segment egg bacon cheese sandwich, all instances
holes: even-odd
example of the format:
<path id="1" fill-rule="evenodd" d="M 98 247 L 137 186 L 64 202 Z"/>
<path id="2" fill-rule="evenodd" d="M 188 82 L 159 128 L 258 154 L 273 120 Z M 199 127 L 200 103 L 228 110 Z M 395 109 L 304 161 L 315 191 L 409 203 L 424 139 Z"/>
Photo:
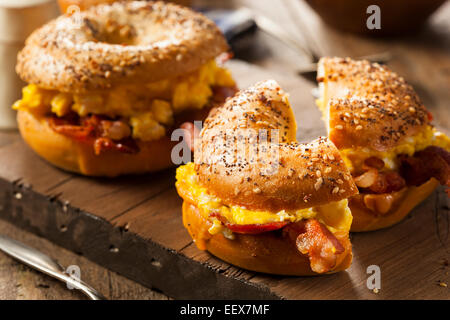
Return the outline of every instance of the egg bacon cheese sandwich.
<path id="1" fill-rule="evenodd" d="M 16 102 L 12 108 L 18 110 L 18 124 L 23 138 L 38 154 L 56 166 L 71 171 L 94 176 L 107 176 L 154 171 L 171 166 L 170 152 L 175 143 L 170 141 L 171 132 L 185 121 L 203 120 L 211 107 L 223 103 L 226 97 L 235 94 L 235 84 L 228 70 L 216 63 L 217 57 L 224 56 L 229 49 L 225 39 L 214 23 L 202 15 L 180 6 L 161 2 L 134 1 L 95 6 L 86 11 L 72 15 L 63 15 L 32 33 L 19 55 L 16 69 L 21 78 L 29 84 L 23 90 L 22 99 Z"/>
<path id="2" fill-rule="evenodd" d="M 367 231 L 387 227 L 400 221 L 418 204 L 426 198 L 439 184 L 450 186 L 450 139 L 444 134 L 437 131 L 430 123 L 431 115 L 426 109 L 411 86 L 395 73 L 386 67 L 364 61 L 354 61 L 348 58 L 322 58 L 319 63 L 318 76 L 319 87 L 321 95 L 317 102 L 327 124 L 329 138 L 341 152 L 359 190 L 359 194 L 349 199 L 349 203 L 353 216 L 352 231 Z"/>
<path id="3" fill-rule="evenodd" d="M 176 187 L 183 200 L 183 222 L 199 249 L 206 250 L 225 261 L 243 268 L 266 273 L 292 275 L 308 275 L 337 272 L 348 268 L 352 259 L 349 231 L 352 219 L 346 198 L 355 194 L 357 189 L 336 147 L 324 137 L 307 144 L 300 144 L 295 141 L 296 123 L 286 95 L 275 81 L 269 80 L 257 84 L 227 100 L 223 107 L 207 118 L 195 146 L 194 161 L 178 168 L 176 175 Z"/>

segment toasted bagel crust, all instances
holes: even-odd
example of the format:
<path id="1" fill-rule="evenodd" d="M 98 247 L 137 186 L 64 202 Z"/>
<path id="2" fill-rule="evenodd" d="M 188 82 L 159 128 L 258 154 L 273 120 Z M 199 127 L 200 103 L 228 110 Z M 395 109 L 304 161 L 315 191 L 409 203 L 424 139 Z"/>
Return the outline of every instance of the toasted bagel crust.
<path id="1" fill-rule="evenodd" d="M 402 78 L 385 66 L 365 61 L 355 61 L 348 58 L 322 58 L 319 62 L 317 79 L 321 88 L 325 116 L 328 127 L 328 136 L 339 149 L 357 147 L 369 147 L 378 151 L 385 151 L 402 143 L 405 139 L 418 133 L 425 128 L 429 121 L 426 109 L 412 87 Z"/>
<path id="2" fill-rule="evenodd" d="M 182 213 L 183 211 L 183 223 L 198 247 L 203 250 L 207 250 L 219 258 L 232 264 L 248 270 L 273 274 L 304 276 L 318 274 L 311 270 L 310 263 L 307 255 L 300 253 L 293 242 L 274 232 L 266 232 L 258 235 L 240 234 L 234 234 L 235 238 L 232 240 L 227 239 L 221 234 L 212 235 L 207 231 L 211 226 L 211 222 L 203 218 L 196 206 L 187 202 L 183 202 Z M 344 248 L 344 252 L 338 255 L 335 267 L 327 273 L 333 273 L 345 270 L 350 266 L 352 259 L 351 243 L 347 234 L 335 235 Z"/>
<path id="3" fill-rule="evenodd" d="M 387 212 L 382 214 L 375 212 L 367 207 L 364 202 L 364 194 L 359 194 L 349 198 L 349 206 L 352 212 L 353 218 L 351 229 L 352 232 L 360 232 L 371 231 L 389 227 L 403 220 L 408 214 L 412 210 L 429 196 L 436 188 L 440 183 L 434 179 L 430 179 L 429 181 L 417 187 L 407 187 L 399 192 L 390 194 L 395 197 L 391 207 L 391 209 Z"/>
<path id="4" fill-rule="evenodd" d="M 300 144 L 295 141 L 295 120 L 285 94 L 276 82 L 269 80 L 260 83 L 236 95 L 214 114 L 208 117 L 200 134 L 201 140 L 196 146 L 195 157 L 196 169 L 201 183 L 228 205 L 237 205 L 254 210 L 266 210 L 273 211 L 302 209 L 320 205 L 333 201 L 339 201 L 357 193 L 357 189 L 336 147 L 324 137 L 309 144 Z M 266 148 L 252 136 L 246 136 L 250 129 L 256 130 L 265 129 L 276 129 L 280 131 L 279 140 L 272 144 L 266 144 Z M 223 141 L 216 139 L 221 136 L 227 136 Z M 238 141 L 244 135 L 245 140 Z M 240 147 L 246 148 L 244 153 Z M 259 153 L 255 154 L 255 147 Z"/>
<path id="5" fill-rule="evenodd" d="M 134 1 L 95 6 L 85 11 L 72 15 L 63 15 L 33 32 L 27 40 L 24 48 L 18 55 L 17 72 L 25 82 L 36 84 L 43 88 L 54 89 L 64 92 L 82 92 L 91 90 L 112 88 L 115 84 L 151 82 L 169 78 L 194 71 L 208 61 L 228 50 L 228 46 L 221 32 L 214 23 L 201 14 L 177 5 L 159 2 Z"/>

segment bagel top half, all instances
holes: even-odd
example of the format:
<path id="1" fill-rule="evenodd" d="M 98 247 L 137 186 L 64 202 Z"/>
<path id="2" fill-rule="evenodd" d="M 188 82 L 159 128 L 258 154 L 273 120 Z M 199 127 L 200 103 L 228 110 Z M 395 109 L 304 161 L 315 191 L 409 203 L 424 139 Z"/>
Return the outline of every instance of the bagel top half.
<path id="1" fill-rule="evenodd" d="M 54 89 L 64 92 L 82 92 L 110 88 L 118 84 L 152 82 L 188 73 L 198 69 L 208 61 L 229 50 L 225 39 L 215 24 L 204 16 L 187 8 L 162 2 L 133 1 L 115 3 L 111 5 L 99 5 L 71 15 L 63 15 L 33 32 L 27 40 L 24 48 L 19 54 L 16 69 L 20 77 L 26 82 L 35 84 L 44 89 Z"/>
<path id="2" fill-rule="evenodd" d="M 450 151 L 450 139 L 444 134 L 438 131 L 430 124 L 431 116 L 412 87 L 401 77 L 387 67 L 364 60 L 358 61 L 347 58 L 336 58 L 322 58 L 319 62 L 317 79 L 319 84 L 320 97 L 317 103 L 323 114 L 328 130 L 328 136 L 341 152 L 348 166 L 352 172 L 361 172 L 364 160 L 371 157 L 375 157 L 383 160 L 386 169 L 395 170 L 399 168 L 398 155 L 403 154 L 411 157 L 417 152 L 425 149 L 430 146 L 435 146 Z"/>
<path id="3" fill-rule="evenodd" d="M 427 127 L 429 121 L 427 111 L 420 99 L 411 86 L 401 77 L 384 66 L 364 60 L 357 61 L 346 58 L 322 58 L 319 63 L 317 79 L 321 90 L 321 107 L 328 125 L 329 137 L 339 149 L 355 147 L 367 147 L 379 151 L 386 151 L 402 143 L 409 137 L 413 136 L 422 131 Z"/>
<path id="4" fill-rule="evenodd" d="M 272 212 L 308 208 L 347 198 L 356 193 L 357 189 L 336 147 L 325 138 L 320 138 L 308 144 L 300 144 L 295 141 L 296 123 L 286 95 L 275 81 L 270 80 L 258 83 L 246 90 L 240 92 L 226 102 L 224 106 L 206 120 L 195 147 L 195 166 L 199 181 L 209 191 L 229 205 L 237 205 L 252 210 L 267 210 Z"/>

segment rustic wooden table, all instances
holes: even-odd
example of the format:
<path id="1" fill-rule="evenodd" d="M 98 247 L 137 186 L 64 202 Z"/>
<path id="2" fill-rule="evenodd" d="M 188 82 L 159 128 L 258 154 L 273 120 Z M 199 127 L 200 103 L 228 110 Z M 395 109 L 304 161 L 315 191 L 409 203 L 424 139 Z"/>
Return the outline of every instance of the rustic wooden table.
<path id="1" fill-rule="evenodd" d="M 321 55 L 351 56 L 356 57 L 380 52 L 389 51 L 392 55 L 389 65 L 413 84 L 426 105 L 435 116 L 435 124 L 446 133 L 450 133 L 450 110 L 447 106 L 450 96 L 450 2 L 446 3 L 419 34 L 407 38 L 383 39 L 369 39 L 347 34 L 342 34 L 324 25 L 319 19 L 303 2 L 296 0 L 278 0 L 275 6 L 272 0 L 240 0 L 226 2 L 230 6 L 237 6 L 242 3 L 258 10 L 277 22 L 301 41 L 305 41 Z M 8 235 L 38 248 L 56 258 L 64 265 L 78 265 L 83 272 L 82 279 L 91 284 L 109 298 L 116 299 L 168 299 L 165 295 L 146 288 L 111 271 L 99 266 L 85 258 L 55 245 L 44 239 L 22 230 L 0 219 L 0 233 Z M 65 285 L 32 270 L 16 262 L 3 254 L 0 254 L 0 299 L 85 299 L 79 292 L 65 289 Z M 238 57 L 278 73 L 292 74 L 306 59 L 264 33 L 258 32 L 250 49 L 240 52 Z"/>

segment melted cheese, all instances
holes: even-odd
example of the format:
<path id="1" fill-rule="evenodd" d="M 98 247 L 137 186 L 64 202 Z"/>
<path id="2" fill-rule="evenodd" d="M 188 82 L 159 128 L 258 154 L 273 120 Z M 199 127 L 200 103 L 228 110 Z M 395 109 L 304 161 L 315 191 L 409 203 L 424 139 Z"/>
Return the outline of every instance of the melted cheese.
<path id="1" fill-rule="evenodd" d="M 388 151 L 382 152 L 367 148 L 358 147 L 356 148 L 340 150 L 347 167 L 352 171 L 360 171 L 365 159 L 374 156 L 384 161 L 386 168 L 394 170 L 398 168 L 397 157 L 400 154 L 406 154 L 411 156 L 416 152 L 424 149 L 429 146 L 437 146 L 450 151 L 450 139 L 444 134 L 438 131 L 430 125 L 425 130 L 414 136 L 408 138 L 402 143 Z"/>
<path id="2" fill-rule="evenodd" d="M 224 204 L 221 199 L 209 193 L 207 189 L 200 184 L 195 170 L 195 166 L 192 162 L 178 168 L 176 174 L 176 183 L 177 189 L 183 189 L 195 203 L 203 217 L 210 220 L 213 224 L 209 231 L 212 235 L 224 231 L 223 225 L 216 219 L 210 217 L 210 213 L 218 213 L 224 217 L 229 223 L 238 225 L 259 224 L 264 224 L 274 222 L 284 222 L 282 221 L 296 222 L 305 219 L 315 218 L 324 223 L 333 232 L 338 230 L 348 232 L 352 222 L 352 216 L 346 199 L 336 202 L 332 202 L 327 205 L 297 210 L 284 210 L 277 212 L 250 210 L 241 206 L 229 205 Z"/>
<path id="3" fill-rule="evenodd" d="M 145 141 L 157 140 L 166 134 L 166 127 L 172 125 L 174 115 L 188 109 L 201 109 L 207 105 L 213 93 L 211 87 L 216 86 L 233 87 L 235 83 L 228 70 L 218 66 L 215 61 L 211 60 L 196 71 L 189 74 L 156 82 L 139 85 L 134 84 L 117 86 L 112 89 L 104 91 L 98 91 L 81 94 L 64 93 L 53 90 L 40 89 L 36 84 L 30 84 L 22 89 L 22 99 L 13 104 L 13 109 L 24 110 L 41 115 L 51 112 L 61 117 L 72 110 L 82 117 L 91 114 L 105 115 L 112 117 L 121 117 L 127 120 L 132 127 L 133 137 Z"/>

